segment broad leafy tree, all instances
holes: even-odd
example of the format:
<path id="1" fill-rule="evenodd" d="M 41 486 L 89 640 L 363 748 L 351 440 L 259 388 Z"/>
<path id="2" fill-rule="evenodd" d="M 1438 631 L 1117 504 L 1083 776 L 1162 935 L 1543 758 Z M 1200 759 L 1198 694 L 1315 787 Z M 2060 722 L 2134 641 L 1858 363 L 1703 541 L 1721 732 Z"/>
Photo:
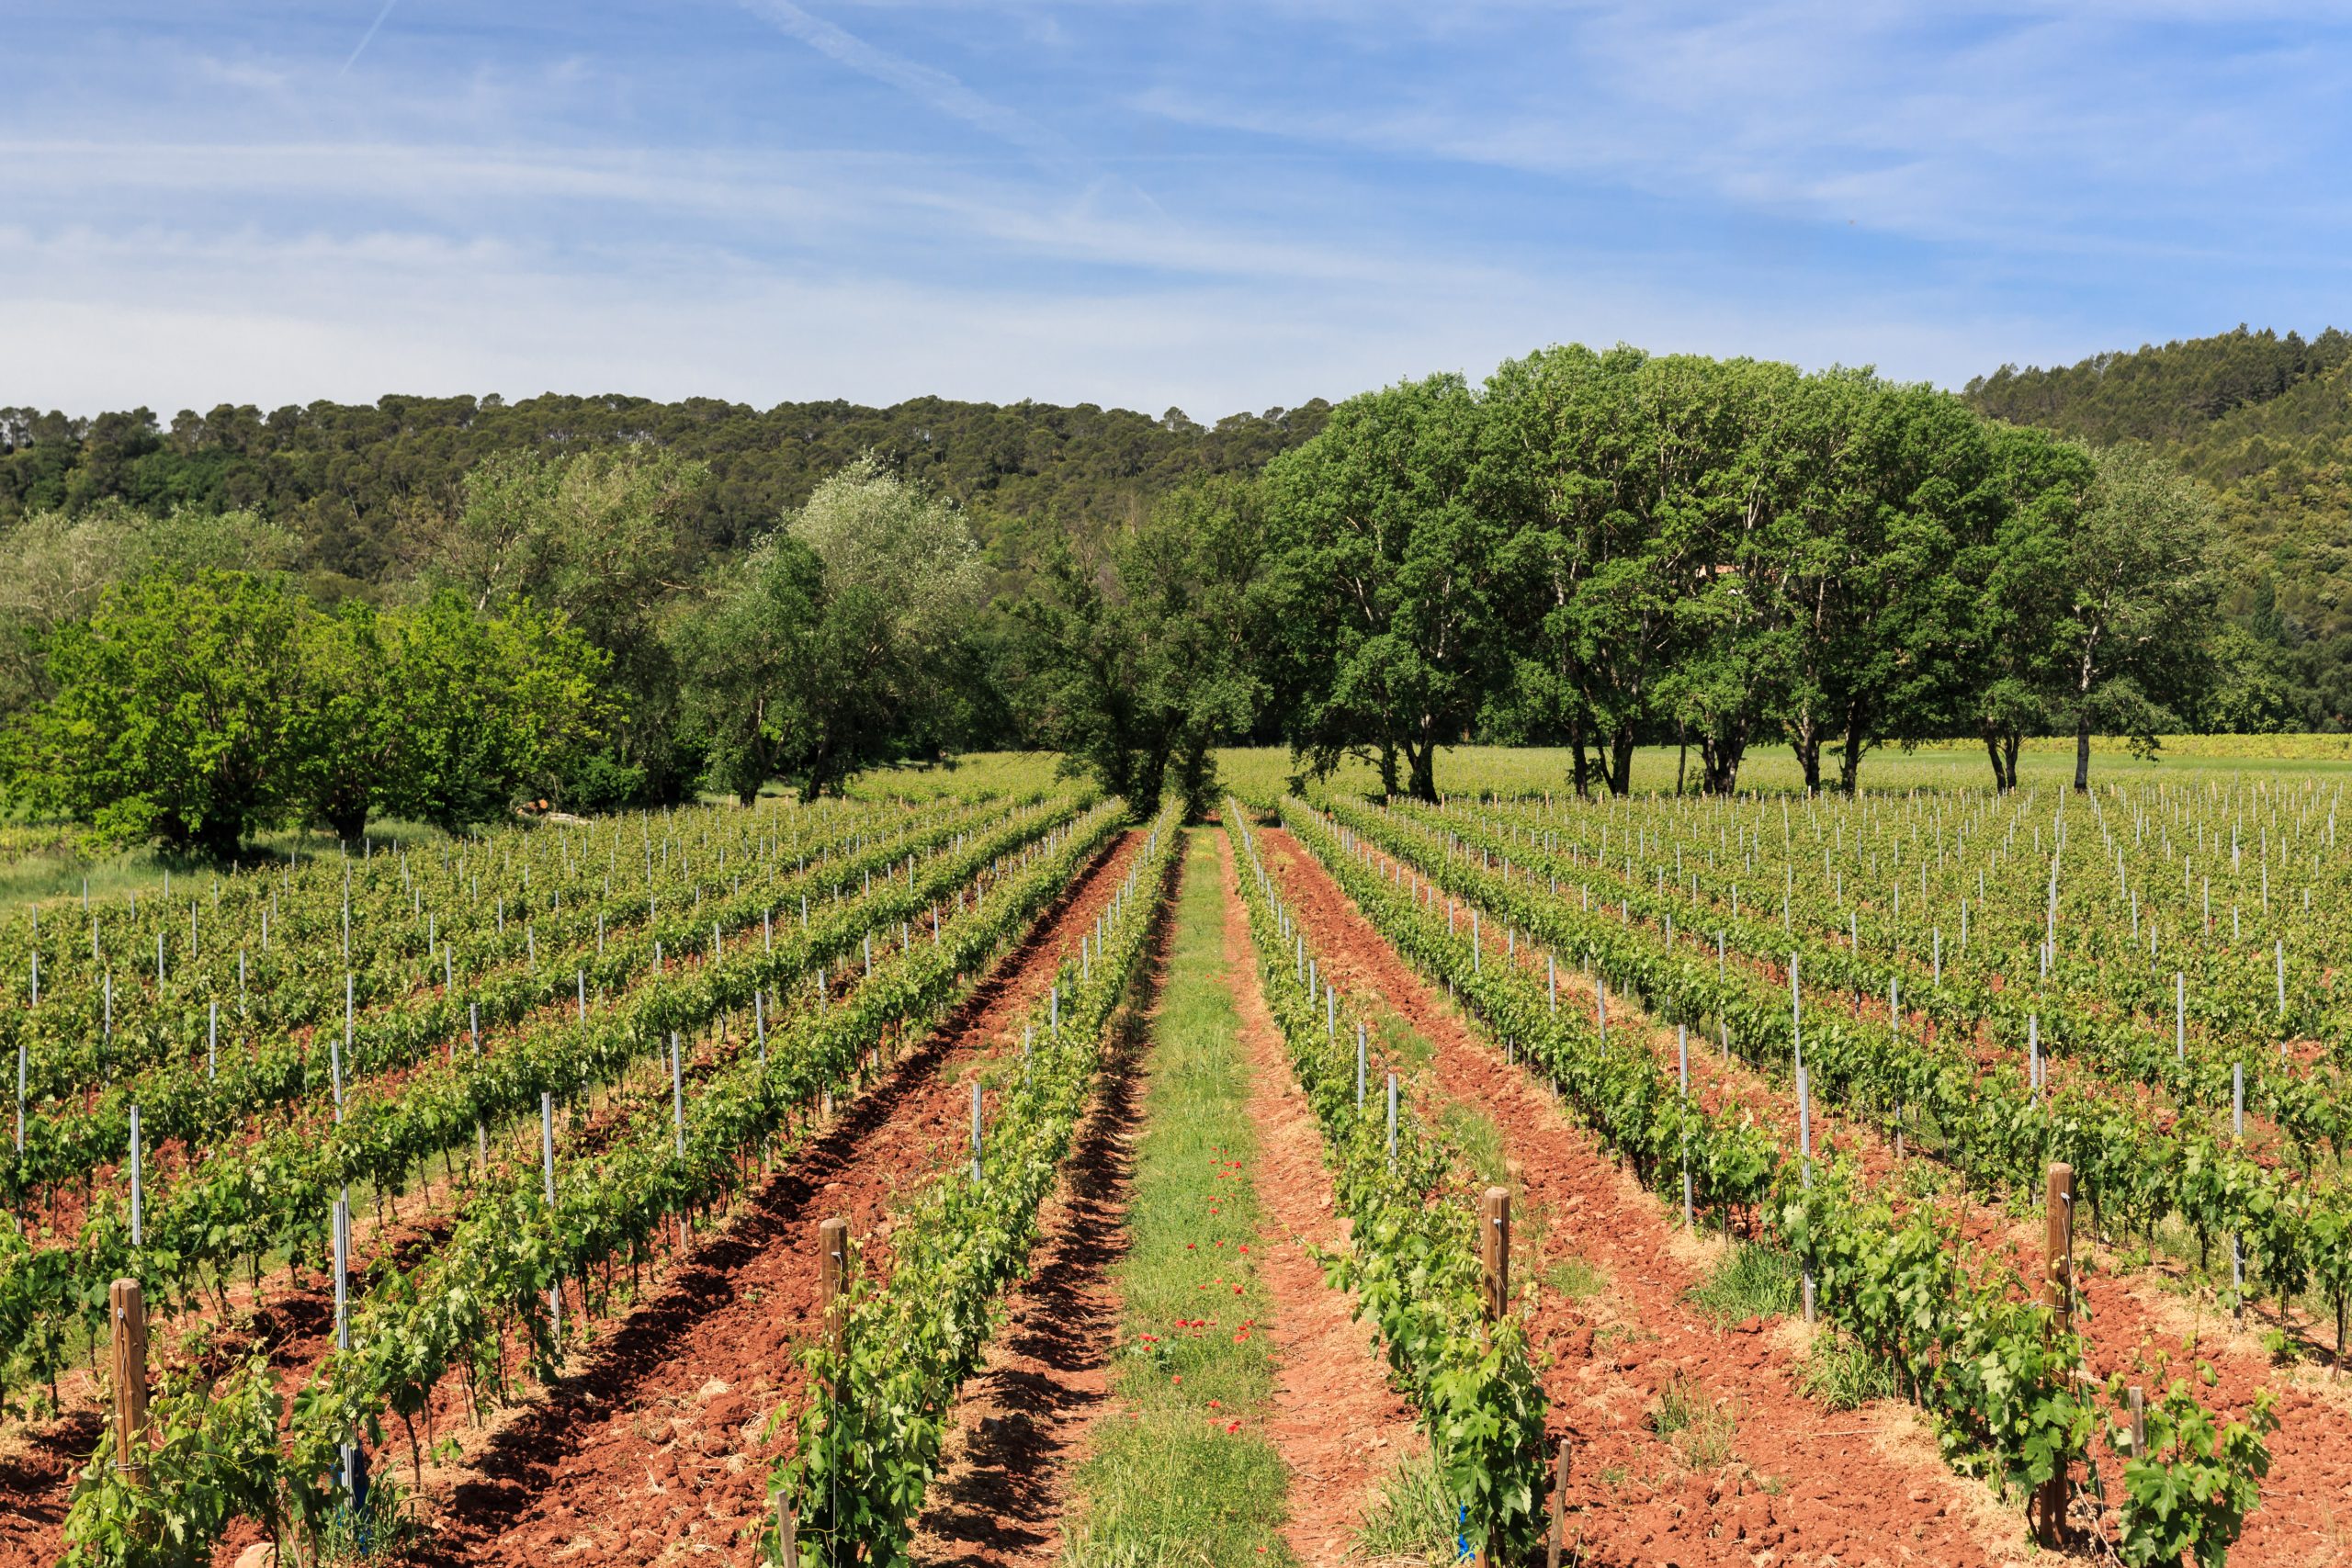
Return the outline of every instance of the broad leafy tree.
<path id="1" fill-rule="evenodd" d="M 51 642 L 47 674 L 55 695 L 26 716 L 10 739 L 14 794 L 31 807 L 89 823 L 96 838 L 117 843 L 155 839 L 175 849 L 230 860 L 250 829 L 277 824 L 300 808 L 305 782 L 299 722 L 307 695 L 303 649 L 308 606 L 277 579 L 205 570 L 186 585 L 153 576 L 107 591 L 91 618 L 62 627 Z"/>
<path id="2" fill-rule="evenodd" d="M 1021 670 L 1036 732 L 1139 814 L 1148 815 L 1164 794 L 1175 793 L 1196 819 L 1219 803 L 1214 748 L 1248 731 L 1266 698 L 1266 647 L 1276 622 L 1260 493 L 1245 481 L 1212 480 L 1180 491 L 1096 555 L 1064 551 L 1016 613 L 1025 630 Z"/>
<path id="3" fill-rule="evenodd" d="M 1966 590 L 1964 646 L 1944 704 L 1948 728 L 1975 735 L 1985 747 L 1996 789 L 2014 789 L 2022 738 L 2044 724 L 2057 648 L 2057 628 L 2067 604 L 2068 539 L 2096 470 L 2088 450 L 2039 430 L 1995 424 L 1988 432 L 1999 504 L 1989 529 L 1962 545 L 1955 568 Z"/>
<path id="4" fill-rule="evenodd" d="M 497 617 L 479 613 L 446 592 L 417 605 L 380 612 L 349 601 L 333 615 L 315 617 L 305 637 L 306 698 L 298 726 L 309 811 L 347 842 L 359 838 L 370 815 L 401 816 L 453 829 L 495 818 L 521 796 L 560 794 L 559 781 L 578 755 L 596 744 L 609 708 L 602 688 L 606 658 L 562 616 L 517 602 Z"/>
<path id="5" fill-rule="evenodd" d="M 780 533 L 761 540 L 740 567 L 711 582 L 707 598 L 680 621 L 674 637 L 677 658 L 684 683 L 684 720 L 706 759 L 706 781 L 748 805 L 782 772 L 791 727 L 800 722 L 803 698 L 819 679 L 831 677 L 819 664 L 820 624 L 826 605 L 823 564 L 810 548 Z"/>
<path id="6" fill-rule="evenodd" d="M 967 656 L 967 643 L 985 604 L 986 563 L 959 508 L 867 457 L 854 462 L 823 483 L 784 528 L 758 542 L 743 567 L 714 576 L 672 635 L 672 649 L 684 674 L 684 730 L 705 750 L 707 781 L 749 802 L 771 778 L 789 779 L 807 798 L 838 791 L 865 767 L 910 757 L 936 757 L 961 741 L 978 660 Z"/>
<path id="7" fill-rule="evenodd" d="M 602 447 L 555 457 L 531 450 L 496 453 L 467 476 L 463 507 L 446 527 L 435 526 L 422 543 L 427 581 L 455 589 L 482 614 L 521 598 L 561 613 L 607 658 L 606 680 L 616 708 L 603 764 L 588 769 L 581 783 L 606 795 L 674 798 L 691 783 L 696 761 L 675 744 L 680 687 L 666 632 L 673 593 L 684 584 L 691 555 L 686 523 L 710 477 L 704 467 L 660 448 Z"/>
<path id="8" fill-rule="evenodd" d="M 2050 696 L 2053 714 L 2076 739 L 2075 790 L 2087 790 L 2091 735 L 2096 730 L 2127 736 L 2141 751 L 2152 751 L 2160 728 L 2175 720 L 2168 704 L 2192 689 L 2198 678 L 2214 592 L 2207 564 L 2216 533 L 2211 500 L 2143 446 L 2123 445 L 2100 453 L 2093 483 L 2066 541 L 2064 608 L 2054 626 Z"/>
<path id="9" fill-rule="evenodd" d="M 1462 740 L 1510 670 L 1499 579 L 1508 530 L 1470 493 L 1478 437 L 1478 400 L 1460 377 L 1441 376 L 1366 394 L 1336 406 L 1320 435 L 1268 468 L 1268 505 L 1284 557 L 1287 596 L 1283 614 L 1283 682 L 1291 701 L 1285 730 L 1295 753 L 1322 771 L 1353 750 L 1374 754 L 1391 794 L 1401 784 L 1418 798 L 1435 799 L 1435 749 Z"/>

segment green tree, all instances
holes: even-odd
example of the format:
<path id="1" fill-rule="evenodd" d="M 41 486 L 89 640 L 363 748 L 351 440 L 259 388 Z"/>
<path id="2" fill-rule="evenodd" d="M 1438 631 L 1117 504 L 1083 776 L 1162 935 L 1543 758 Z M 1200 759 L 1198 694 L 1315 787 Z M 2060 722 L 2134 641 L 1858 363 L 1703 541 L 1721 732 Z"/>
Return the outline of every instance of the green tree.
<path id="1" fill-rule="evenodd" d="M 985 665 L 971 646 L 989 593 L 988 565 L 964 510 L 937 491 L 893 473 L 869 452 L 821 482 L 788 525 L 789 535 L 822 562 L 828 640 L 860 665 L 836 664 L 829 677 L 857 682 L 872 691 L 842 704 L 840 746 L 818 749 L 841 759 L 844 773 L 827 769 L 829 787 L 871 762 L 899 756 L 940 757 L 965 742 Z M 876 723 L 849 722 L 851 711 L 876 714 Z"/>
<path id="2" fill-rule="evenodd" d="M 1996 505 L 1988 527 L 1964 541 L 1955 557 L 1954 572 L 1965 590 L 1962 652 L 1954 666 L 1944 709 L 1950 728 L 1976 735 L 1985 747 L 1997 791 L 2014 789 L 2022 737 L 2047 726 L 2062 624 L 2068 608 L 2069 541 L 2096 470 L 2088 450 L 2041 430 L 1996 424 L 1988 429 Z"/>
<path id="3" fill-rule="evenodd" d="M 805 798 L 838 792 L 865 767 L 913 755 L 938 756 L 960 741 L 960 718 L 980 660 L 967 657 L 967 642 L 985 604 L 986 564 L 959 509 L 927 489 L 893 475 L 869 456 L 854 462 L 820 485 L 781 531 L 760 541 L 742 569 L 718 575 L 675 629 L 672 648 L 684 677 L 686 731 L 707 749 L 707 779 L 748 802 L 772 776 L 794 780 Z"/>
<path id="4" fill-rule="evenodd" d="M 1579 344 L 1554 347 L 1499 367 L 1485 388 L 1476 483 L 1478 503 L 1497 514 L 1509 531 L 1499 564 L 1511 652 L 1510 676 L 1482 715 L 1482 728 L 1522 742 L 1564 738 L 1571 750 L 1570 786 L 1581 797 L 1594 777 L 1589 754 L 1607 725 L 1595 702 L 1598 676 L 1582 634 L 1580 600 L 1596 565 L 1614 493 L 1610 471 L 1597 459 L 1630 401 L 1629 386 L 1646 356 L 1623 345 L 1600 355 Z"/>
<path id="5" fill-rule="evenodd" d="M 1020 672 L 1034 733 L 1064 754 L 1066 767 L 1087 773 L 1148 817 L 1166 792 L 1179 795 L 1194 819 L 1209 814 L 1220 800 L 1214 748 L 1248 731 L 1265 700 L 1264 651 L 1273 624 L 1265 524 L 1258 487 L 1243 480 L 1204 480 L 1173 493 L 1099 556 L 1063 551 L 1015 612 L 1026 633 Z"/>
<path id="6" fill-rule="evenodd" d="M 287 820 L 301 803 L 304 779 L 300 716 L 308 693 L 302 649 L 315 613 L 274 578 L 205 570 L 185 584 L 154 576 L 108 590 L 89 621 L 62 626 L 52 639 L 47 671 L 55 695 L 23 718 L 12 734 L 9 761 L 14 793 L 28 805 L 90 824 L 95 837 L 114 843 L 157 838 L 173 848 L 230 859 L 249 831 Z"/>
<path id="7" fill-rule="evenodd" d="M 686 523 L 710 477 L 706 467 L 662 449 L 598 447 L 560 457 L 532 450 L 495 452 L 466 476 L 463 508 L 454 521 L 422 540 L 426 581 L 461 592 L 478 613 L 490 613 L 518 598 L 560 612 L 608 659 L 606 680 L 616 700 L 605 774 L 652 798 L 674 798 L 690 784 L 696 763 L 675 744 L 680 689 L 667 628 L 691 558 Z"/>
<path id="8" fill-rule="evenodd" d="M 352 601 L 314 623 L 304 651 L 310 691 L 300 723 L 308 807 L 344 840 L 356 840 L 372 813 L 413 818 L 452 830 L 501 815 L 519 795 L 550 793 L 573 759 L 599 738 L 608 705 L 600 690 L 606 658 L 564 618 L 518 601 L 497 617 L 478 613 L 446 591 L 416 605 L 382 612 Z"/>
<path id="9" fill-rule="evenodd" d="M 1283 555 L 1283 686 L 1290 702 L 1285 730 L 1295 754 L 1324 772 L 1349 751 L 1368 750 L 1379 761 L 1385 789 L 1396 793 L 1401 758 L 1411 795 L 1434 800 L 1436 747 L 1463 739 L 1510 668 L 1498 598 L 1505 526 L 1474 502 L 1470 483 L 1478 441 L 1479 400 L 1459 376 L 1440 376 L 1365 394 L 1336 406 L 1321 434 L 1268 466 L 1268 513 Z"/>
<path id="10" fill-rule="evenodd" d="M 1967 615 L 1968 589 L 1956 574 L 1962 545 L 1987 530 L 2000 505 L 1984 422 L 1956 399 L 1926 387 L 1890 386 L 1865 373 L 1835 370 L 1804 378 L 1800 414 L 1784 438 L 1796 457 L 1780 541 L 1776 588 L 1782 597 L 1775 700 L 1808 789 L 1821 788 L 1824 747 L 1837 748 L 1841 792 L 1855 794 L 1866 750 L 1887 739 L 1918 739 L 1935 733 L 1942 718 L 1939 700 L 1953 680 Z"/>
<path id="11" fill-rule="evenodd" d="M 1586 747 L 1598 749 L 1598 776 L 1614 794 L 1628 792 L 1634 747 L 1661 721 L 1699 739 L 1708 788 L 1731 789 L 1766 690 L 1756 668 L 1757 644 L 1780 605 L 1753 575 L 1773 562 L 1761 545 L 1781 511 L 1786 457 L 1773 433 L 1788 414 L 1797 377 L 1788 367 L 1677 355 L 1657 359 L 1623 346 L 1603 355 L 1572 344 L 1502 366 L 1487 387 L 1478 488 L 1479 503 L 1509 521 L 1510 537 L 1501 551 L 1519 665 L 1513 691 L 1566 733 L 1573 753 L 1571 785 L 1581 794 L 1592 779 Z"/>
<path id="12" fill-rule="evenodd" d="M 2207 567 L 2215 538 L 2216 511 L 2209 494 L 2143 446 L 2111 446 L 2098 455 L 2095 478 L 2066 542 L 2064 608 L 2052 627 L 2052 715 L 2076 735 L 2075 790 L 2087 791 L 2091 736 L 2095 728 L 2129 737 L 2139 750 L 2153 751 L 2159 728 L 2173 719 L 2167 702 L 2193 689 L 2209 629 L 2214 588 Z"/>
<path id="13" fill-rule="evenodd" d="M 833 674 L 819 662 L 825 600 L 824 566 L 811 548 L 779 533 L 758 541 L 741 565 L 713 579 L 702 601 L 677 624 L 674 650 L 684 685 L 684 719 L 705 757 L 707 781 L 750 806 L 764 784 L 780 774 L 793 735 L 787 731 L 806 722 L 805 703 L 816 682 Z"/>
<path id="14" fill-rule="evenodd" d="M 300 543 L 291 533 L 247 510 L 213 513 L 181 505 L 160 516 L 109 499 L 72 514 L 57 509 L 35 512 L 0 533 L 0 713 L 17 713 L 51 694 L 46 680 L 47 642 L 60 626 L 89 617 L 108 588 L 152 574 L 184 582 L 202 570 L 274 573 L 290 568 L 300 554 Z"/>

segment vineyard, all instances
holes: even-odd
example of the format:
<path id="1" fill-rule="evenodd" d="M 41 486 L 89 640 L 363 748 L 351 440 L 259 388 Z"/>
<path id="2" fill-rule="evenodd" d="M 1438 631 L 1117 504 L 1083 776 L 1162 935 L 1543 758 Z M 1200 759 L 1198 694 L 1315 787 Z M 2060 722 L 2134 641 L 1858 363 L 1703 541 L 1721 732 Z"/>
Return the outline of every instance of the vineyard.
<path id="1" fill-rule="evenodd" d="M 850 798 L 617 816 L 310 854 L 24 905 L 0 929 L 0 1059 L 14 1088 L 0 1203 L 0 1563 L 947 1562 L 1570 1562 L 2310 1563 L 2344 1560 L 2352 1202 L 2340 927 L 2352 900 L 2329 775 L 2163 769 L 2095 789 L 1916 787 L 1837 801 L 1783 794 L 1577 800 L 1513 753 L 1469 754 L 1440 805 L 1372 796 L 1347 773 L 1294 794 L 1278 760 L 1234 756 L 1214 822 L 1099 796 L 1024 759 L 863 788 Z"/>

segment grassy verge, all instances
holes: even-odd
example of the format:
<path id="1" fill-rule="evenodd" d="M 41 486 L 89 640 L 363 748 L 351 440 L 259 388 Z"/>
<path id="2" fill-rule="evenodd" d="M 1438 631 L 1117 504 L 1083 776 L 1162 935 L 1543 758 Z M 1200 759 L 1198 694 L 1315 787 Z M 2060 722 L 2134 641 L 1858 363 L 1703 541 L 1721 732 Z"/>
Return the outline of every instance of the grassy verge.
<path id="1" fill-rule="evenodd" d="M 1131 1247 L 1115 1278 L 1122 1300 L 1121 1345 L 1114 1365 L 1113 1409 L 1095 1428 L 1094 1450 L 1077 1474 L 1080 1501 L 1064 1561 L 1074 1568 L 1295 1562 L 1278 1533 L 1286 1513 L 1287 1472 L 1260 1426 L 1270 1407 L 1274 1358 L 1262 1328 L 1271 1303 L 1247 1248 L 1256 1246 L 1261 1215 L 1250 1176 L 1258 1151 L 1246 1104 L 1250 1086 L 1222 946 L 1222 904 L 1214 838 L 1195 829 L 1188 845 L 1169 963 L 1148 1058 L 1150 1075 L 1126 1220 Z"/>

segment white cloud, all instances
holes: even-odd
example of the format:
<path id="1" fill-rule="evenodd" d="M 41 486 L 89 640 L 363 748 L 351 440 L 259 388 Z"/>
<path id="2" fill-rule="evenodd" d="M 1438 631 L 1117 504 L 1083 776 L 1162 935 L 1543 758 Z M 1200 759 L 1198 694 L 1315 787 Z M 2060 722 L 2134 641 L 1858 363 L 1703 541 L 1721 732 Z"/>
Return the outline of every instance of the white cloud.
<path id="1" fill-rule="evenodd" d="M 1968 372 L 2018 322 L 1922 328 L 1900 317 L 1860 316 L 1826 326 L 1800 313 L 1767 316 L 1633 283 L 1566 294 L 1531 280 L 1456 288 L 1438 276 L 1373 284 L 1166 283 L 1112 291 L 966 288 L 847 276 L 790 276 L 687 248 L 632 252 L 624 269 L 595 276 L 553 269 L 505 244 L 393 233 L 282 244 L 253 238 L 126 244 L 85 235 L 37 243 L 0 231 L 0 340 L 12 344 L 12 369 L 0 400 L 85 412 L 141 402 L 163 412 L 227 401 L 371 400 L 387 392 L 617 391 L 659 397 L 717 396 L 753 403 L 838 397 L 881 404 L 927 393 L 1001 402 L 1027 397 L 1159 410 L 1175 403 L 1203 417 L 1347 392 L 1446 367 L 1481 376 L 1500 359 L 1555 341 L 1636 341 L 1657 349 L 1760 354 L 1815 364 L 1877 362 L 1910 374 Z M 173 287 L 154 289 L 147 255 L 167 255 Z"/>
<path id="2" fill-rule="evenodd" d="M 1697 3 L 1188 6 L 812 1 L 854 31 L 785 0 L 672 14 L 405 0 L 346 79 L 334 73 L 379 0 L 255 22 L 238 6 L 200 6 L 185 29 L 47 30 L 0 75 L 0 402 L 171 406 L 467 389 L 888 400 L 922 393 L 1182 405 L 1204 417 L 1494 361 L 1560 339 L 1859 364 L 1953 383 L 2007 360 L 2050 359 L 2249 320 L 2310 326 L 2337 298 L 2345 215 L 2334 201 L 2340 42 L 2235 27 L 2217 6 L 2081 6 L 2018 0 L 1996 12 L 1776 0 L 1736 12 Z"/>

